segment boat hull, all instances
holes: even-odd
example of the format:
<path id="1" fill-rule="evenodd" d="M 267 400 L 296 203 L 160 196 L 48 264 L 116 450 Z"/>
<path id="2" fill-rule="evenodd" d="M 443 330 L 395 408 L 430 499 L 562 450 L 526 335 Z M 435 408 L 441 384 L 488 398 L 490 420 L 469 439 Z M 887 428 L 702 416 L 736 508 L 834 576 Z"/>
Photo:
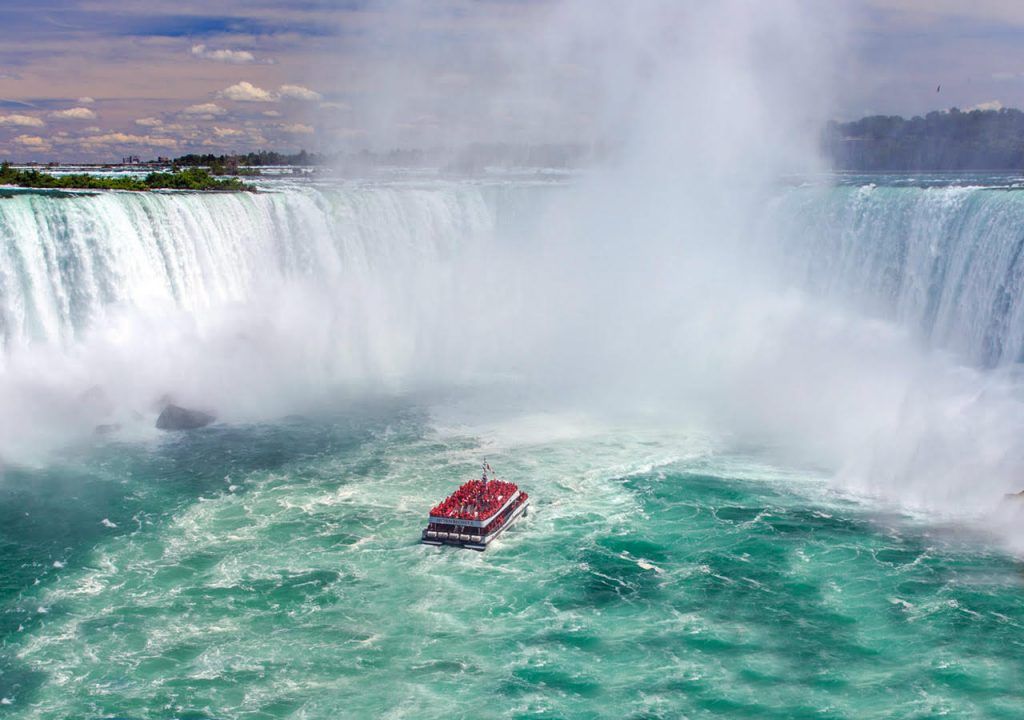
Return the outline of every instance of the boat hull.
<path id="1" fill-rule="evenodd" d="M 510 513 L 508 518 L 497 528 L 484 537 L 456 532 L 432 531 L 428 529 L 422 530 L 421 543 L 435 546 L 450 545 L 478 551 L 482 551 L 499 536 L 519 518 L 528 514 L 529 500 L 525 500 Z"/>

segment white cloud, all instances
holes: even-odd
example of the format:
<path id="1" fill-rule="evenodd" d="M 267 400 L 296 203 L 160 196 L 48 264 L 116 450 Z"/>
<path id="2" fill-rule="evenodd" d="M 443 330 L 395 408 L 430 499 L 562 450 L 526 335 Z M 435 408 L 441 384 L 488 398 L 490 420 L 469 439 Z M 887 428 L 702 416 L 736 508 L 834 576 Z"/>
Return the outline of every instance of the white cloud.
<path id="1" fill-rule="evenodd" d="M 28 148 L 42 150 L 47 150 L 51 148 L 49 141 L 41 137 L 22 134 L 14 138 L 14 142 Z"/>
<path id="2" fill-rule="evenodd" d="M 282 85 L 279 89 L 280 96 L 299 100 L 314 101 L 322 100 L 322 95 L 308 88 L 296 85 Z"/>
<path id="3" fill-rule="evenodd" d="M 286 133 L 297 134 L 314 134 L 314 128 L 308 125 L 297 123 L 294 124 L 284 125 L 279 128 Z"/>
<path id="4" fill-rule="evenodd" d="M 135 120 L 135 124 L 144 127 L 158 127 L 163 124 L 161 120 L 157 118 L 151 117 L 143 117 Z"/>
<path id="5" fill-rule="evenodd" d="M 45 125 L 44 121 L 36 117 L 18 114 L 14 114 L 6 116 L 0 116 L 0 125 L 7 125 L 27 127 L 41 127 Z"/>
<path id="6" fill-rule="evenodd" d="M 1000 101 L 996 100 L 980 103 L 964 110 L 968 112 L 975 110 L 987 111 L 988 110 L 999 110 L 1004 107 Z"/>
<path id="7" fill-rule="evenodd" d="M 213 127 L 213 131 L 216 136 L 221 138 L 241 136 L 245 132 L 234 128 Z"/>
<path id="8" fill-rule="evenodd" d="M 351 106 L 346 103 L 340 102 L 324 102 L 319 105 L 319 109 L 330 110 L 339 110 L 346 111 L 351 109 Z"/>
<path id="9" fill-rule="evenodd" d="M 120 132 L 114 132 L 101 135 L 95 135 L 82 138 L 80 142 L 84 145 L 125 145 L 172 148 L 179 144 L 174 138 L 132 135 Z"/>
<path id="10" fill-rule="evenodd" d="M 183 112 L 189 115 L 203 115 L 218 116 L 226 114 L 227 110 L 214 103 L 206 103 L 202 104 L 198 104 L 187 107 Z"/>
<path id="11" fill-rule="evenodd" d="M 263 115 L 267 117 L 276 118 L 282 117 L 282 113 L 276 110 L 266 110 L 268 111 L 263 111 Z"/>
<path id="12" fill-rule="evenodd" d="M 246 81 L 242 81 L 221 91 L 217 96 L 240 102 L 275 102 L 277 99 L 273 94 Z"/>
<path id="13" fill-rule="evenodd" d="M 83 105 L 92 104 L 95 102 L 94 98 L 88 96 L 84 96 L 77 99 L 78 103 Z"/>
<path id="14" fill-rule="evenodd" d="M 240 51 L 225 49 L 216 50 L 209 48 L 202 44 L 192 46 L 191 53 L 194 56 L 215 61 L 236 64 L 242 64 L 256 61 L 254 55 L 247 51 Z"/>
<path id="15" fill-rule="evenodd" d="M 83 107 L 74 108 L 52 112 L 50 116 L 57 119 L 74 120 L 91 120 L 97 117 L 96 113 L 91 109 Z"/>

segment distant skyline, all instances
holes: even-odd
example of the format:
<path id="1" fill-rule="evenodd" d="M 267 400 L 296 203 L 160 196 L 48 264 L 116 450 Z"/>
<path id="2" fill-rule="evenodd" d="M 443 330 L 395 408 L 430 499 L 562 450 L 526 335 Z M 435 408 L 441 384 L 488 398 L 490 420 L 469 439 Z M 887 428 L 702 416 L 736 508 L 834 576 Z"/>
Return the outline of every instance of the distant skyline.
<path id="1" fill-rule="evenodd" d="M 545 65 L 541 86 L 520 63 L 545 42 L 546 20 L 559 4 L 554 0 L 435 0 L 428 2 L 293 1 L 251 0 L 148 2 L 141 0 L 13 0 L 0 6 L 0 156 L 17 160 L 111 160 L 130 154 L 146 156 L 263 149 L 326 151 L 390 145 L 405 147 L 502 139 L 518 142 L 557 142 L 593 138 L 592 89 L 579 65 Z M 956 106 L 962 109 L 1024 106 L 1024 3 L 977 0 L 969 4 L 947 0 L 837 0 L 834 4 L 847 46 L 839 49 L 833 115 L 840 120 L 881 113 L 908 116 Z"/>

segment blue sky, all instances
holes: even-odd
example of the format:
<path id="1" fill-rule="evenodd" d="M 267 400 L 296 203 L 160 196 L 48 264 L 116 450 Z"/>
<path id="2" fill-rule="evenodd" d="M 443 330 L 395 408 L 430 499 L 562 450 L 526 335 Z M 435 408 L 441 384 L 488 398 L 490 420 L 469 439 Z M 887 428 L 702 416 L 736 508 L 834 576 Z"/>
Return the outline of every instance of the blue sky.
<path id="1" fill-rule="evenodd" d="M 0 6 L 0 156 L 18 159 L 113 160 L 130 153 L 148 156 L 268 148 L 286 150 L 428 145 L 499 139 L 521 142 L 562 141 L 596 136 L 595 105 L 603 70 L 593 54 L 552 60 L 551 45 L 567 41 L 554 32 L 551 17 L 559 16 L 563 35 L 572 26 L 559 11 L 562 0 L 242 0 L 153 2 L 138 0 L 5 0 Z M 875 113 L 910 115 L 950 107 L 1024 106 L 1024 4 L 1005 0 L 835 0 L 831 6 L 844 41 L 835 48 L 833 117 L 848 118 Z"/>
<path id="2" fill-rule="evenodd" d="M 4 2 L 0 9 L 4 40 L 0 45 L 0 155 L 20 159 L 115 159 L 130 153 L 147 155 L 267 148 L 294 149 L 321 145 L 321 134 L 343 124 L 346 105 L 341 99 L 352 91 L 339 83 L 323 82 L 330 90 L 319 91 L 309 86 L 322 61 L 344 60 L 338 46 L 362 31 L 361 3 L 224 1 L 214 3 L 185 0 L 159 3 L 130 0 L 34 0 L 30 2 Z"/>

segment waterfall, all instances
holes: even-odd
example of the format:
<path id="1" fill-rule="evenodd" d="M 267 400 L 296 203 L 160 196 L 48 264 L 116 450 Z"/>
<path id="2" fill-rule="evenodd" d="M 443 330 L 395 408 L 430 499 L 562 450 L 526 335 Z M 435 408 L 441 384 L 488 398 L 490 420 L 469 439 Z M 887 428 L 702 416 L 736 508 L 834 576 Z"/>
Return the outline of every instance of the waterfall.
<path id="1" fill-rule="evenodd" d="M 493 240 L 500 230 L 522 229 L 544 190 L 458 183 L 413 186 L 354 184 L 338 187 L 292 187 L 256 194 L 99 193 L 74 195 L 14 191 L 0 201 L 0 343 L 6 349 L 41 343 L 66 347 L 104 321 L 112 308 L 168 305 L 193 314 L 230 302 L 245 302 L 275 282 L 311 283 L 344 294 L 354 285 L 398 292 L 418 313 L 440 285 L 475 280 L 452 276 L 450 261 Z M 841 186 L 801 187 L 782 192 L 769 206 L 764 223 L 789 279 L 813 294 L 898 322 L 914 330 L 934 346 L 954 350 L 970 363 L 991 367 L 1024 360 L 1024 191 L 979 187 Z M 369 312 L 365 298 L 350 298 Z M 426 295 L 408 296 L 413 288 Z"/>
<path id="2" fill-rule="evenodd" d="M 220 304 L 245 301 L 272 282 L 292 281 L 335 285 L 354 277 L 394 277 L 440 263 L 457 253 L 460 247 L 493 234 L 495 224 L 494 193 L 466 183 L 428 189 L 360 186 L 329 189 L 293 188 L 256 194 L 106 193 L 71 195 L 19 192 L 0 199 L 0 339 L 6 349 L 40 342 L 68 347 L 86 331 L 102 323 L 110 308 L 127 305 L 143 308 L 166 303 L 193 314 Z"/>
<path id="3" fill-rule="evenodd" d="M 769 214 L 789 278 L 810 292 L 903 324 L 934 346 L 952 350 L 968 362 L 988 368 L 1024 361 L 1024 192 L 1014 189 L 987 187 L 840 186 L 828 188 L 806 187 L 790 190 L 775 202 Z"/>
<path id="4" fill-rule="evenodd" d="M 494 330 L 509 314 L 511 292 L 502 289 L 497 248 L 528 234 L 549 191 L 544 183 L 431 182 L 350 182 L 322 185 L 269 181 L 260 193 L 64 193 L 5 190 L 0 197 L 0 389 L 0 457 L 26 457 L 92 432 L 97 425 L 153 427 L 150 416 L 160 397 L 170 395 L 182 404 L 206 407 L 228 422 L 279 416 L 349 392 L 405 392 L 428 386 L 466 383 L 483 372 L 500 372 L 490 360 L 509 351 L 493 340 Z"/>
<path id="5" fill-rule="evenodd" d="M 1018 382 L 1003 371 L 1024 353 L 1024 306 L 1020 258 L 1024 191 L 975 187 L 848 186 L 779 188 L 766 203 L 748 201 L 749 216 L 731 224 L 698 201 L 662 208 L 670 189 L 593 195 L 581 184 L 431 180 L 405 183 L 275 184 L 257 194 L 7 192 L 0 200 L 0 398 L 0 456 L 32 459 L 103 424 L 152 429 L 157 398 L 169 393 L 185 405 L 211 409 L 226 423 L 272 418 L 361 393 L 505 392 L 535 403 L 614 413 L 661 413 L 666 423 L 704 425 L 787 449 L 857 477 L 860 488 L 901 487 L 917 502 L 931 502 L 940 486 L 959 504 L 967 484 L 984 474 L 993 498 L 1015 485 L 1020 462 L 1016 439 L 1024 422 Z M 926 345 L 954 352 L 961 363 L 929 351 Z"/>

